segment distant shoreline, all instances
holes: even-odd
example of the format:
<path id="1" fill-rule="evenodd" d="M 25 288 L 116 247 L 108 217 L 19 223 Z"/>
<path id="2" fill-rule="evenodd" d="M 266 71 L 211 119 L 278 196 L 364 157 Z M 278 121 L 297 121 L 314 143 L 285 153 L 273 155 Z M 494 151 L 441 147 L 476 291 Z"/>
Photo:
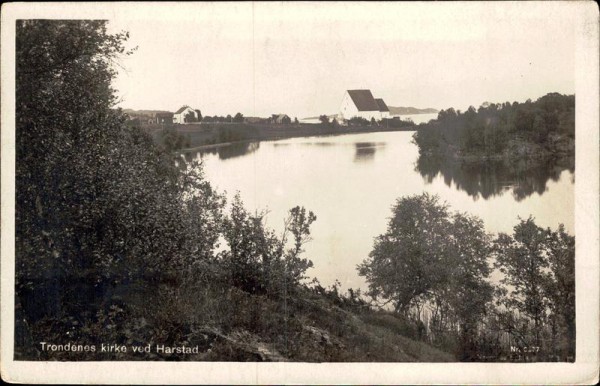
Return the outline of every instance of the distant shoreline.
<path id="1" fill-rule="evenodd" d="M 440 111 L 438 111 L 434 109 L 430 109 L 431 111 L 427 109 L 423 109 L 416 112 L 412 112 L 394 113 L 390 115 L 390 118 L 398 118 L 402 119 L 402 117 L 406 116 L 421 115 L 425 115 L 436 114 Z M 301 122 L 307 120 L 317 120 L 321 117 L 317 116 L 313 116 L 309 117 L 305 117 L 300 120 Z M 327 115 L 328 119 L 336 116 L 336 113 L 332 115 Z"/>
<path id="2" fill-rule="evenodd" d="M 142 126 L 158 142 L 165 131 L 172 130 L 187 140 L 188 145 L 175 150 L 185 153 L 201 150 L 215 149 L 237 143 L 316 136 L 384 132 L 407 131 L 416 131 L 416 125 L 397 128 L 378 126 L 324 126 L 320 124 L 259 124 L 235 123 L 229 124 L 211 123 L 209 124 L 187 124 L 183 125 L 175 124 L 162 125 L 158 124 L 147 124 Z"/>

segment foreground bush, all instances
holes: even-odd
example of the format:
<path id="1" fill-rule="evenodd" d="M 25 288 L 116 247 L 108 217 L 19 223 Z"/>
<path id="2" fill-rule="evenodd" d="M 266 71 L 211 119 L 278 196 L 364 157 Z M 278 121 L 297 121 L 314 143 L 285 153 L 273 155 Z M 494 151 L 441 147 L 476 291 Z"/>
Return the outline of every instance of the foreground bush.
<path id="1" fill-rule="evenodd" d="M 116 101 L 111 82 L 115 75 L 114 63 L 129 53 L 124 47 L 128 34 L 108 35 L 105 21 L 70 21 L 28 20 L 17 22 L 16 133 L 17 159 L 16 182 L 16 357 L 29 359 L 69 358 L 72 352 L 52 353 L 40 348 L 41 342 L 56 343 L 78 341 L 93 345 L 187 342 L 198 324 L 227 330 L 229 321 L 237 314 L 238 297 L 255 301 L 251 294 L 284 297 L 297 286 L 312 263 L 300 257 L 302 246 L 310 234 L 309 227 L 316 217 L 299 206 L 291 210 L 283 239 L 278 239 L 264 227 L 259 217 L 249 215 L 237 199 L 230 214 L 224 213 L 225 201 L 202 176 L 201 165 L 193 163 L 176 166 L 171 151 L 183 145 L 171 132 L 164 132 L 165 147 L 157 147 L 144 131 L 126 124 L 124 114 L 113 108 Z M 128 357 L 117 352 L 103 359 Z M 293 247 L 288 247 L 288 235 L 293 239 Z M 219 244 L 223 239 L 228 243 L 224 250 Z"/>

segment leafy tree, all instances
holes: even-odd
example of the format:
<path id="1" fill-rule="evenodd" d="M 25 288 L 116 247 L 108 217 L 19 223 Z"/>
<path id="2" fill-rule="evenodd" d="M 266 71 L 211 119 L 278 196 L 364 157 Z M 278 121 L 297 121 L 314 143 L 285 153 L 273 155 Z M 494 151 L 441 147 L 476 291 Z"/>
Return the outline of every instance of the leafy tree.
<path id="1" fill-rule="evenodd" d="M 184 120 L 187 124 L 188 123 L 196 122 L 197 121 L 195 112 L 194 111 L 190 111 L 185 115 Z"/>
<path id="2" fill-rule="evenodd" d="M 456 310 L 467 299 L 459 296 L 460 300 L 452 301 L 444 292 L 450 285 L 454 288 L 465 288 L 470 285 L 478 291 L 484 286 L 483 281 L 489 274 L 487 266 L 487 254 L 489 250 L 489 239 L 484 231 L 481 220 L 458 213 L 451 216 L 446 205 L 440 203 L 438 197 L 425 193 L 421 195 L 405 197 L 398 200 L 392 210 L 393 215 L 389 222 L 387 232 L 377 237 L 369 258 L 359 265 L 359 274 L 366 277 L 372 295 L 378 296 L 392 302 L 396 311 L 406 310 L 418 300 L 440 298 L 446 302 L 452 303 Z M 477 309 L 482 311 L 482 305 L 478 304 Z"/>
<path id="3" fill-rule="evenodd" d="M 320 115 L 319 117 L 320 123 L 324 125 L 328 125 L 329 123 L 329 118 L 325 115 Z"/>
<path id="4" fill-rule="evenodd" d="M 441 122 L 452 120 L 456 118 L 457 114 L 454 108 L 450 108 L 446 110 L 440 110 L 440 112 L 438 112 L 438 120 Z"/>
<path id="5" fill-rule="evenodd" d="M 195 171 L 180 172 L 175 166 L 170 155 L 157 149 L 148 134 L 135 127 L 128 127 L 120 111 L 113 109 L 115 98 L 110 82 L 115 75 L 113 64 L 124 52 L 126 34 L 108 35 L 105 21 L 74 21 L 29 20 L 17 22 L 16 69 L 17 126 L 16 289 L 18 301 L 30 323 L 50 314 L 57 320 L 62 316 L 94 315 L 98 308 L 111 303 L 115 292 L 124 287 L 149 290 L 164 281 L 177 282 L 182 280 L 181 272 L 208 259 L 216 246 L 222 201 Z"/>
<path id="6" fill-rule="evenodd" d="M 360 126 L 368 126 L 370 122 L 366 119 L 361 117 L 353 117 L 348 121 L 349 125 Z"/>
<path id="7" fill-rule="evenodd" d="M 389 221 L 387 233 L 377 237 L 372 251 L 367 259 L 359 267 L 359 274 L 366 277 L 371 295 L 379 296 L 392 302 L 396 311 L 405 311 L 421 296 L 427 295 L 435 284 L 436 276 L 443 276 L 442 272 L 438 271 L 438 267 L 444 268 L 439 262 L 441 255 L 437 253 L 444 247 L 440 244 L 441 236 L 447 232 L 449 225 L 447 207 L 438 203 L 438 198 L 427 194 L 419 196 L 404 197 L 398 200 L 392 210 L 393 217 Z"/>
<path id="8" fill-rule="evenodd" d="M 514 226 L 514 235 L 500 234 L 496 241 L 497 255 L 496 253 L 497 266 L 504 275 L 502 283 L 509 286 L 513 289 L 510 297 L 506 301 L 507 307 L 516 309 L 529 317 L 534 322 L 535 334 L 535 344 L 540 347 L 540 331 L 545 318 L 548 305 L 548 300 L 544 290 L 546 279 L 545 270 L 550 267 L 546 257 L 547 247 L 548 231 L 537 226 L 531 217 L 526 220 L 521 220 L 519 224 Z"/>
<path id="9" fill-rule="evenodd" d="M 509 318 L 499 318 L 500 325 L 523 345 L 535 345 L 540 347 L 544 355 L 559 355 L 565 360 L 574 358 L 575 352 L 575 238 L 567 234 L 561 224 L 556 232 L 538 227 L 532 218 L 522 221 L 515 227 L 513 236 L 501 234 L 496 241 L 497 265 L 505 275 L 502 282 L 505 286 L 498 289 L 502 292 L 499 301 L 503 310 L 499 314 L 522 315 Z"/>
<path id="10" fill-rule="evenodd" d="M 244 122 L 244 118 L 242 114 L 238 112 L 235 116 L 234 115 L 233 121 L 238 123 L 242 123 Z"/>
<path id="11" fill-rule="evenodd" d="M 434 321 L 441 330 L 452 329 L 445 323 L 456 320 L 460 332 L 458 350 L 461 360 L 473 360 L 477 354 L 475 341 L 478 320 L 486 312 L 486 306 L 492 299 L 492 287 L 487 281 L 490 271 L 487 261 L 491 245 L 489 236 L 485 233 L 482 220 L 460 213 L 450 214 L 446 205 L 440 203 L 438 197 L 425 194 L 407 197 L 398 200 L 392 210 L 393 214 L 386 233 L 376 238 L 374 247 L 368 258 L 358 266 L 359 274 L 367 279 L 370 295 L 392 303 L 396 312 L 407 312 L 412 307 L 420 308 L 422 304 L 430 304 L 434 309 Z"/>
<path id="12" fill-rule="evenodd" d="M 236 196 L 232 204 L 229 217 L 225 220 L 223 234 L 230 250 L 223 252 L 221 257 L 224 262 L 231 284 L 251 293 L 265 293 L 269 285 L 269 275 L 268 268 L 271 264 L 271 259 L 279 252 L 275 236 L 271 233 L 266 232 L 262 224 L 262 216 L 251 216 L 244 208 L 239 196 Z"/>
<path id="13" fill-rule="evenodd" d="M 452 217 L 452 225 L 449 236 L 449 249 L 446 264 L 450 265 L 450 269 L 447 290 L 444 294 L 447 298 L 450 309 L 459 322 L 460 331 L 458 352 L 460 360 L 472 361 L 477 358 L 479 348 L 476 342 L 477 325 L 482 316 L 486 313 L 486 309 L 493 297 L 493 287 L 487 280 L 491 272 L 488 263 L 488 258 L 491 253 L 491 237 L 485 233 L 483 222 L 479 219 L 462 213 L 455 213 Z"/>
<path id="14" fill-rule="evenodd" d="M 409 128 L 414 131 L 415 123 L 411 120 L 402 120 L 397 117 L 393 117 L 395 118 L 385 118 L 380 121 L 387 127 L 392 128 Z"/>
<path id="15" fill-rule="evenodd" d="M 58 298 L 61 294 L 62 282 L 72 266 L 81 268 L 82 274 L 103 260 L 88 253 L 81 256 L 68 246 L 80 244 L 80 249 L 88 249 L 88 240 L 77 233 L 84 231 L 91 237 L 93 222 L 87 209 L 98 197 L 98 192 L 92 187 L 95 180 L 107 177 L 107 172 L 118 157 L 108 157 L 110 145 L 122 139 L 121 126 L 125 119 L 110 109 L 116 100 L 109 82 L 116 73 L 110 64 L 125 52 L 123 45 L 127 34 L 107 35 L 105 21 L 72 21 L 24 20 L 17 22 L 16 49 L 16 232 L 17 294 L 22 295 L 25 302 L 44 291 Z M 34 306 L 25 304 L 26 311 L 37 314 L 61 312 L 59 306 L 44 305 L 33 311 Z M 88 163 L 95 158 L 94 166 Z M 101 278 L 89 278 L 96 282 Z"/>
<path id="16" fill-rule="evenodd" d="M 304 276 L 305 271 L 312 266 L 312 262 L 300 257 L 303 245 L 309 240 L 311 223 L 316 220 L 316 216 L 311 212 L 307 213 L 304 208 L 296 207 L 292 209 L 286 222 L 285 232 L 282 238 L 276 237 L 273 231 L 266 229 L 263 224 L 263 214 L 250 215 L 244 208 L 239 196 L 236 196 L 232 204 L 230 215 L 225 221 L 223 235 L 229 246 L 228 250 L 222 252 L 221 259 L 225 265 L 227 274 L 231 284 L 249 293 L 280 295 L 285 293 L 297 285 Z M 290 232 L 293 237 L 294 244 L 292 248 L 286 250 L 287 236 Z"/>
<path id="17" fill-rule="evenodd" d="M 566 233 L 563 225 L 560 225 L 557 231 L 551 232 L 548 241 L 548 256 L 550 271 L 545 273 L 546 277 L 545 291 L 550 302 L 551 318 L 555 320 L 558 327 L 554 334 L 561 336 L 560 342 L 556 344 L 556 347 L 561 350 L 564 357 L 575 355 L 575 237 Z"/>
<path id="18" fill-rule="evenodd" d="M 472 106 L 464 113 L 451 109 L 439 111 L 437 119 L 421 125 L 413 136 L 421 155 L 447 155 L 486 156 L 509 155 L 519 157 L 551 153 L 572 153 L 572 141 L 574 134 L 574 96 L 550 93 L 534 102 L 494 104 L 482 105 L 477 110 Z"/>
<path id="19" fill-rule="evenodd" d="M 310 225 L 317 217 L 300 206 L 292 209 L 286 222 L 286 232 L 279 238 L 263 225 L 261 215 L 249 215 L 238 200 L 234 200 L 230 214 L 224 213 L 225 201 L 204 178 L 200 164 L 176 158 L 154 143 L 152 137 L 135 125 L 128 125 L 122 112 L 114 108 L 115 96 L 110 84 L 115 75 L 113 65 L 125 52 L 126 34 L 107 35 L 105 21 L 26 20 L 17 22 L 16 67 L 16 143 L 17 147 L 16 194 L 16 281 L 15 356 L 27 359 L 61 359 L 72 353 L 23 352 L 34 345 L 25 342 L 60 341 L 67 336 L 74 342 L 105 343 L 156 342 L 172 344 L 190 340 L 191 319 L 202 318 L 224 324 L 236 316 L 238 299 L 251 299 L 257 305 L 286 304 L 287 295 L 296 290 L 312 262 L 302 257 L 303 246 L 310 238 Z M 170 149 L 178 147 L 181 139 L 175 131 L 165 131 L 162 138 Z M 261 297 L 232 291 L 231 284 L 248 292 L 273 296 L 268 303 Z M 232 138 L 246 131 L 234 127 L 224 134 Z M 232 302 L 214 311 L 216 299 L 221 303 Z M 201 314 L 205 309 L 216 314 L 207 316 Z"/>
<path id="20" fill-rule="evenodd" d="M 431 125 L 424 125 L 417 131 L 413 134 L 413 138 L 412 142 L 418 146 L 419 150 L 419 154 L 424 155 L 432 155 L 440 153 L 441 144 L 441 140 L 440 135 L 436 128 Z"/>

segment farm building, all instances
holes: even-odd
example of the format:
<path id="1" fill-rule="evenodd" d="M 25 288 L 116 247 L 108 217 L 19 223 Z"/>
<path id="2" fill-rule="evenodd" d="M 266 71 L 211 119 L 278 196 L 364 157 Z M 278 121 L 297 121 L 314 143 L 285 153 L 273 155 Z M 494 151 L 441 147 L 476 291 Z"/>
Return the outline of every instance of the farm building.
<path id="1" fill-rule="evenodd" d="M 173 114 L 173 123 L 182 124 L 192 122 L 197 122 L 199 119 L 199 110 L 195 110 L 188 106 L 183 106 Z"/>
<path id="2" fill-rule="evenodd" d="M 284 114 L 273 114 L 271 118 L 271 123 L 282 124 L 287 124 L 291 123 L 291 119 L 288 115 Z"/>
<path id="3" fill-rule="evenodd" d="M 389 118 L 389 110 L 383 99 L 375 99 L 370 90 L 366 89 L 362 90 L 347 90 L 344 95 L 340 110 L 340 114 L 343 119 L 348 120 L 354 117 L 360 117 L 369 120 L 373 118 L 377 120 L 384 118 Z"/>

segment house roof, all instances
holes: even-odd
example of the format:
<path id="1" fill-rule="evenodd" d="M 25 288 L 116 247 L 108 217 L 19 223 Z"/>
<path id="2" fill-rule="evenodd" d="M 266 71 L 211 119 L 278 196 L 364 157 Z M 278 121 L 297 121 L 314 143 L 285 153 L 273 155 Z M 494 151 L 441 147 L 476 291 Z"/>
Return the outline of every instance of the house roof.
<path id="1" fill-rule="evenodd" d="M 389 108 L 388 107 L 383 100 L 384 99 L 379 98 L 374 100 L 376 101 L 376 102 L 379 107 L 379 111 L 382 112 L 389 112 Z"/>
<path id="2" fill-rule="evenodd" d="M 375 100 L 370 90 L 366 89 L 367 90 L 347 90 L 347 91 L 358 110 L 359 111 L 379 111 L 379 105 Z"/>
<path id="3" fill-rule="evenodd" d="M 183 106 L 177 110 L 174 114 L 179 114 L 183 112 L 185 110 L 191 107 L 187 106 Z"/>

